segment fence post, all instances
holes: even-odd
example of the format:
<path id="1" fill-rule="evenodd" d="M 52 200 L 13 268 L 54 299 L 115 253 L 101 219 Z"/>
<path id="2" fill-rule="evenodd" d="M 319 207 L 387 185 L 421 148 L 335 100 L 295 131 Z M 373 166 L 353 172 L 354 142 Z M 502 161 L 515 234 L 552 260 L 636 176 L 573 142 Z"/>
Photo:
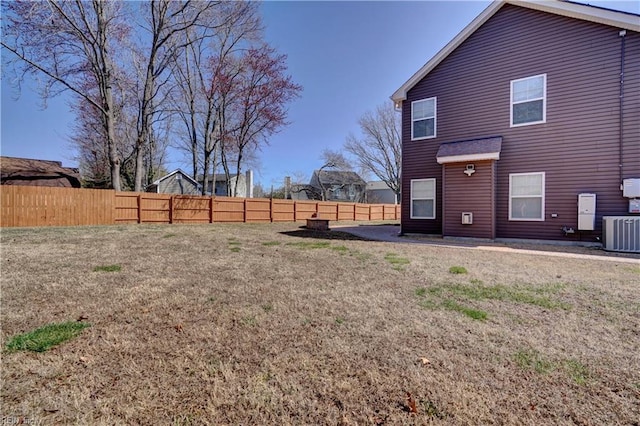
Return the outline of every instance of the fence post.
<path id="1" fill-rule="evenodd" d="M 244 213 L 243 222 L 246 223 L 247 221 L 247 200 L 245 197 L 243 200 Z"/>
<path id="2" fill-rule="evenodd" d="M 213 211 L 214 207 L 213 197 L 212 195 L 209 199 L 209 223 L 213 223 L 213 219 L 214 215 Z"/>
<path id="3" fill-rule="evenodd" d="M 274 208 L 273 198 L 270 198 L 270 222 L 273 222 L 273 206 Z"/>
<path id="4" fill-rule="evenodd" d="M 293 204 L 293 221 L 296 222 L 297 222 L 297 203 L 294 199 Z"/>
<path id="5" fill-rule="evenodd" d="M 172 194 L 169 199 L 169 224 L 171 224 L 173 223 L 174 211 L 174 197 Z"/>
<path id="6" fill-rule="evenodd" d="M 141 224 L 142 222 L 142 195 L 140 194 L 138 194 L 137 199 L 137 204 L 138 210 L 137 214 L 138 218 L 138 223 Z"/>

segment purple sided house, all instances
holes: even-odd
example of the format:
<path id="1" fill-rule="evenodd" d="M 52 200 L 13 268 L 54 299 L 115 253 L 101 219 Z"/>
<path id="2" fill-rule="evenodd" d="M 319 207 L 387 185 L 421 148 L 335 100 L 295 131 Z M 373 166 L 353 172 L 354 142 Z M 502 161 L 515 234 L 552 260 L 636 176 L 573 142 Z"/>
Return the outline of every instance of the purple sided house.
<path id="1" fill-rule="evenodd" d="M 640 248 L 640 16 L 564 1 L 507 1 L 494 2 L 393 94 L 392 99 L 402 111 L 402 207 L 401 232 L 490 239 L 533 239 L 595 242 L 603 239 L 603 217 L 622 216 L 636 250 Z"/>

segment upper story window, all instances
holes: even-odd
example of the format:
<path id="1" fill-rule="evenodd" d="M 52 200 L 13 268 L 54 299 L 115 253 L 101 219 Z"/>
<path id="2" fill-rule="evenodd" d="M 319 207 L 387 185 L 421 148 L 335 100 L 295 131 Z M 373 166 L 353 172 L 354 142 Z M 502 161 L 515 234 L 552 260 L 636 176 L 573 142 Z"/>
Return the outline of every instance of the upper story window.
<path id="1" fill-rule="evenodd" d="M 522 173 L 510 174 L 509 179 L 509 220 L 534 221 L 543 221 L 545 208 L 545 172 L 536 172 L 534 173 Z"/>
<path id="2" fill-rule="evenodd" d="M 546 122 L 546 74 L 534 76 L 511 81 L 511 127 L 541 123 Z"/>
<path id="3" fill-rule="evenodd" d="M 430 138 L 434 138 L 436 135 L 436 97 L 412 102 L 412 116 L 411 139 L 414 140 Z"/>

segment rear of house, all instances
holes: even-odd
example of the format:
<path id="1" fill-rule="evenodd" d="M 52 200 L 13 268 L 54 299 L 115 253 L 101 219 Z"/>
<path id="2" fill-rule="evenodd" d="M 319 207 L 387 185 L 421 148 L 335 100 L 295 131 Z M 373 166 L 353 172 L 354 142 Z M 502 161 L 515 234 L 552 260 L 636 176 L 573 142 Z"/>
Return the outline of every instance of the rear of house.
<path id="1" fill-rule="evenodd" d="M 223 174 L 216 174 L 208 176 L 208 182 L 206 192 L 208 194 L 218 196 L 232 196 L 244 198 L 253 198 L 253 171 L 249 170 L 244 174 L 231 174 L 227 180 L 227 175 Z M 203 178 L 202 175 L 199 179 L 200 185 L 203 185 Z M 236 191 L 234 196 L 234 190 Z"/>
<path id="2" fill-rule="evenodd" d="M 602 236 L 602 216 L 629 214 L 630 200 L 623 196 L 622 184 L 631 178 L 640 178 L 640 16 L 566 2 L 503 2 L 493 3 L 460 34 L 391 96 L 397 106 L 402 106 L 403 161 L 402 166 L 402 232 L 435 234 L 460 237 L 598 241 Z M 578 205 L 579 197 L 586 215 L 579 223 Z"/>
<path id="3" fill-rule="evenodd" d="M 172 172 L 160 178 L 147 186 L 146 191 L 147 192 L 170 194 L 193 195 L 201 195 L 201 190 L 199 184 L 192 178 L 181 170 L 177 169 Z"/>

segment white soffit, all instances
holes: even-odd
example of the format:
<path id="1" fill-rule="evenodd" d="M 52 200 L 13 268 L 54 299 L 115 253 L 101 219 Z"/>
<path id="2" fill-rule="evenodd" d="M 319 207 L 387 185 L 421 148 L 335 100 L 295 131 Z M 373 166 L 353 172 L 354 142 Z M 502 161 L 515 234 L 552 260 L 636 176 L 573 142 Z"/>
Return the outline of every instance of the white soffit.
<path id="1" fill-rule="evenodd" d="M 500 160 L 500 152 L 493 152 L 491 153 L 474 154 L 466 155 L 460 155 L 441 157 L 437 157 L 437 163 L 440 164 L 454 163 L 467 162 L 487 160 Z"/>

